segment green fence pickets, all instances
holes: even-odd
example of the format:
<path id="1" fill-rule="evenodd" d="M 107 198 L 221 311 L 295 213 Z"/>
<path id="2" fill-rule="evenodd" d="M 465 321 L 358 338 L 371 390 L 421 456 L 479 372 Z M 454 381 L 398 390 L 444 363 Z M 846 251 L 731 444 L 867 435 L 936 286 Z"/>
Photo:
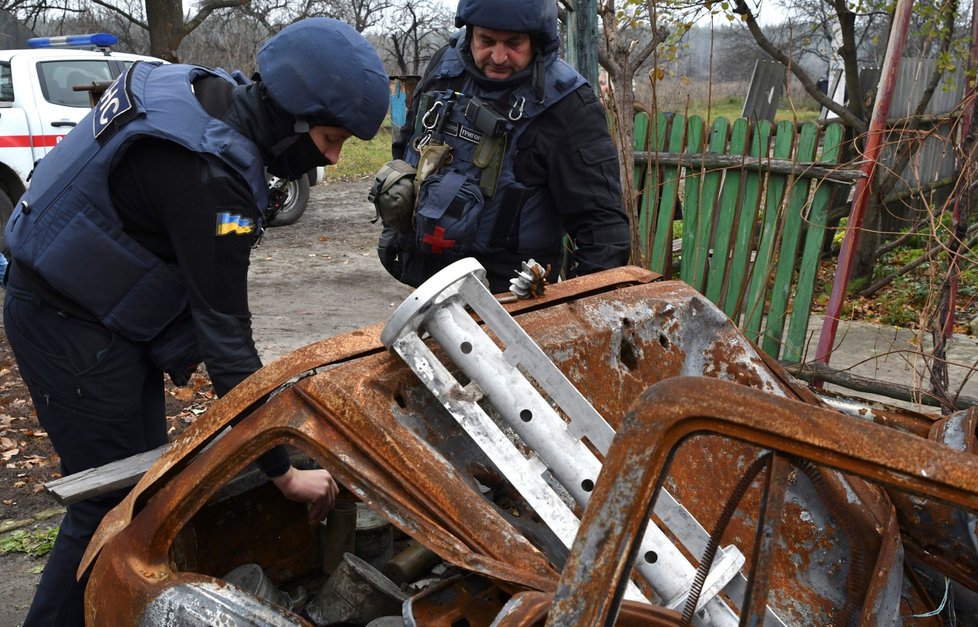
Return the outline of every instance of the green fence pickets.
<path id="1" fill-rule="evenodd" d="M 687 228 L 694 228 L 694 233 L 691 241 L 692 249 L 682 248 L 683 268 L 691 261 L 688 283 L 699 292 L 704 293 L 713 231 L 715 210 L 722 177 L 722 170 L 715 168 L 711 169 L 702 167 L 693 156 L 688 167 L 702 170 L 696 219 L 693 223 L 684 222 L 684 235 Z M 710 130 L 707 149 L 709 153 L 721 154 L 725 153 L 728 137 L 728 123 L 726 118 L 720 117 L 715 120 Z"/>
<path id="2" fill-rule="evenodd" d="M 672 266 L 671 243 L 673 236 L 673 218 L 676 210 L 680 169 L 674 166 L 663 166 L 650 171 L 656 173 L 656 183 L 661 183 L 661 190 L 659 194 L 658 210 L 650 224 L 653 229 L 653 238 L 649 253 L 649 268 L 668 277 L 672 275 Z M 669 141 L 668 151 L 681 153 L 685 147 L 685 122 L 681 115 L 671 120 L 667 114 L 659 113 L 652 133 L 658 150 L 665 150 L 667 137 Z"/>
<path id="3" fill-rule="evenodd" d="M 813 298 L 815 277 L 827 226 L 827 213 L 836 186 L 825 180 L 817 180 L 812 183 L 815 187 L 807 217 L 807 231 L 797 279 L 797 289 L 788 326 L 788 330 L 780 358 L 791 363 L 801 362 L 803 348 L 806 344 L 807 329 Z M 819 161 L 825 163 L 837 163 L 839 158 L 844 137 L 844 127 L 840 124 L 831 124 L 824 130 L 822 138 L 822 150 Z"/>
<path id="4" fill-rule="evenodd" d="M 783 233 L 769 308 L 765 323 L 764 337 L 762 347 L 766 353 L 777 358 L 781 351 L 782 335 L 784 330 L 800 242 L 801 233 L 804 223 L 802 216 L 808 203 L 811 178 L 794 176 L 789 202 L 784 217 Z M 807 123 L 802 126 L 797 143 L 796 162 L 809 162 L 814 159 L 819 130 L 815 123 Z"/>
<path id="5" fill-rule="evenodd" d="M 635 164 L 633 178 L 634 188 L 639 195 L 638 217 L 639 221 L 639 234 L 641 245 L 645 246 L 649 210 L 649 206 L 654 205 L 656 201 L 655 187 L 650 185 L 649 177 L 646 173 L 655 166 L 650 162 L 644 165 Z M 650 123 L 648 115 L 644 112 L 638 112 L 634 118 L 633 148 L 637 152 L 652 150 L 649 145 Z"/>
<path id="6" fill-rule="evenodd" d="M 724 311 L 735 321 L 740 319 L 743 308 L 744 292 L 759 227 L 758 223 L 762 190 L 767 181 L 766 173 L 757 168 L 747 168 L 743 175 L 743 196 L 739 209 L 735 247 L 731 259 L 727 282 Z M 766 157 L 769 153 L 773 125 L 768 120 L 756 120 L 754 124 L 749 153 L 751 157 L 759 158 Z"/>
<path id="7" fill-rule="evenodd" d="M 722 301 L 734 230 L 736 226 L 737 210 L 742 192 L 741 186 L 742 176 L 742 168 L 732 167 L 724 170 L 719 200 L 718 211 L 709 266 L 706 295 L 708 299 L 715 303 L 726 311 L 726 306 Z M 727 154 L 741 156 L 745 154 L 748 148 L 749 130 L 749 121 L 745 118 L 738 118 L 731 126 L 729 146 Z"/>
<path id="8" fill-rule="evenodd" d="M 742 328 L 751 341 L 758 343 L 762 321 L 766 312 L 764 308 L 770 275 L 780 234 L 779 215 L 788 175 L 769 173 L 764 201 L 764 220 L 752 270 L 744 308 L 745 318 Z M 775 141 L 773 159 L 790 159 L 792 154 L 796 126 L 788 120 L 778 124 Z"/>
<path id="9" fill-rule="evenodd" d="M 640 191 L 641 241 L 648 252 L 649 268 L 668 277 L 672 274 L 673 226 L 680 188 L 683 184 L 683 230 L 679 278 L 705 295 L 741 327 L 746 335 L 772 357 L 795 363 L 801 360 L 814 293 L 814 282 L 826 230 L 827 212 L 838 184 L 795 174 L 782 174 L 751 166 L 707 167 L 702 157 L 707 153 L 804 163 L 816 161 L 823 164 L 838 163 L 844 139 L 844 127 L 837 123 L 825 127 L 819 151 L 819 126 L 812 122 L 797 126 L 788 120 L 775 127 L 767 121 L 717 119 L 708 130 L 701 117 L 659 113 L 651 123 L 645 114 L 636 114 L 635 149 L 683 156 L 679 165 L 657 165 L 653 157 L 645 167 L 635 169 L 636 185 Z"/>
<path id="10" fill-rule="evenodd" d="M 691 256 L 688 260 L 686 255 L 691 253 L 696 242 L 696 230 L 695 225 L 699 223 L 700 205 L 700 181 L 699 170 L 687 164 L 687 173 L 685 183 L 683 187 L 683 228 L 682 257 L 679 268 L 679 278 L 688 284 L 692 286 L 691 277 L 693 273 L 693 261 Z M 698 155 L 703 152 L 703 140 L 704 130 L 703 118 L 693 114 L 686 123 L 686 144 L 682 153 L 684 158 L 688 157 L 691 161 Z M 673 129 L 683 120 L 682 116 L 677 115 L 673 123 Z M 672 140 L 668 145 L 672 150 Z"/>

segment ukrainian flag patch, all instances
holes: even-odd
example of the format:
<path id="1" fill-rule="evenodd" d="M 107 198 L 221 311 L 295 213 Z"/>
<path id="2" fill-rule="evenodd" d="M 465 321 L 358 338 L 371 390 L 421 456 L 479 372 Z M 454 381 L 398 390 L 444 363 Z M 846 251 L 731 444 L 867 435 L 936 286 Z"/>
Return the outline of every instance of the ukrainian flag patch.
<path id="1" fill-rule="evenodd" d="M 217 215 L 217 220 L 216 235 L 221 236 L 235 234 L 240 235 L 253 233 L 254 229 L 254 220 L 235 214 L 228 212 L 222 212 Z"/>

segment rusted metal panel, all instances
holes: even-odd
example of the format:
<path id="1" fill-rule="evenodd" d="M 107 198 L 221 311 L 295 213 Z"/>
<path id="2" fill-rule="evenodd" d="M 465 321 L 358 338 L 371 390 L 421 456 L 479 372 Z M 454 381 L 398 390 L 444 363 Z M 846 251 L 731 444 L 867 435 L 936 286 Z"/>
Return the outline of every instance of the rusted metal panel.
<path id="1" fill-rule="evenodd" d="M 500 612 L 512 594 L 500 588 L 493 581 L 471 574 L 461 576 L 457 576 L 422 592 L 407 601 L 403 611 L 406 627 L 450 627 L 454 625 L 489 625 Z"/>
<path id="2" fill-rule="evenodd" d="M 644 514 L 673 462 L 675 450 L 694 433 L 714 433 L 821 464 L 924 495 L 941 495 L 950 503 L 974 510 L 978 505 L 978 458 L 918 438 L 854 420 L 841 420 L 836 412 L 787 400 L 777 399 L 746 387 L 712 379 L 681 378 L 654 385 L 637 401 L 634 410 L 624 418 L 582 524 L 582 531 L 564 569 L 547 624 L 603 624 L 615 617 L 620 599 L 620 586 L 614 595 L 606 594 L 609 587 L 621 581 L 632 558 L 631 548 L 644 520 Z M 703 481 L 711 485 L 715 476 L 709 475 Z M 820 624 L 817 615 L 811 622 Z M 885 437 L 886 447 L 879 446 Z"/>
<path id="3" fill-rule="evenodd" d="M 978 590 L 978 519 L 973 512 L 968 512 L 941 502 L 897 490 L 889 490 L 890 497 L 894 504 L 903 532 L 903 540 L 908 551 L 924 563 L 966 585 L 974 590 Z M 978 425 L 978 408 L 953 413 L 934 424 L 930 433 L 930 439 L 945 444 L 949 450 L 961 451 L 973 455 L 976 451 L 976 429 Z"/>
<path id="4" fill-rule="evenodd" d="M 324 368 L 385 351 L 379 339 L 383 324 L 377 324 L 316 342 L 293 352 L 264 367 L 219 399 L 175 441 L 129 493 L 124 501 L 107 515 L 93 537 L 79 567 L 79 573 L 87 571 L 104 544 L 128 524 L 139 501 L 150 496 L 163 480 L 177 473 L 219 433 L 228 426 L 256 401 L 296 377 L 319 368 Z M 512 315 L 549 307 L 556 304 L 658 280 L 661 275 L 630 265 L 551 286 L 542 297 L 531 300 L 521 300 L 504 306 Z"/>

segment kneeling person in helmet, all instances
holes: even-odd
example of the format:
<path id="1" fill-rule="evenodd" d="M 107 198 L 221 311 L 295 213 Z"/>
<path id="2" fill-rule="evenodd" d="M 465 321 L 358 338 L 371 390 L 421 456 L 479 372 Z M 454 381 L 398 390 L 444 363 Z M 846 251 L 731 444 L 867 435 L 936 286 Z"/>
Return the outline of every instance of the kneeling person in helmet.
<path id="1" fill-rule="evenodd" d="M 263 227 L 263 213 L 268 201 L 264 169 L 280 177 L 298 178 L 314 167 L 336 162 L 345 140 L 353 135 L 367 140 L 377 133 L 388 106 L 388 78 L 374 49 L 351 26 L 321 17 L 297 22 L 268 40 L 259 51 L 257 81 L 236 80 L 223 71 L 188 65 L 136 63 L 112 85 L 89 115 L 35 167 L 31 184 L 8 223 L 5 236 L 12 253 L 4 305 L 4 327 L 38 414 L 61 459 L 63 474 L 73 474 L 166 444 L 163 371 L 181 386 L 202 360 L 218 395 L 223 395 L 262 366 L 252 338 L 247 296 L 248 255 Z M 123 498 L 125 490 L 69 505 L 25 625 L 83 625 L 83 585 L 75 576 L 83 552 L 104 514 Z M 310 513 L 322 520 L 338 492 L 328 471 L 293 469 L 286 450 L 276 447 L 258 461 L 286 497 L 310 504 Z"/>
<path id="2" fill-rule="evenodd" d="M 562 239 L 568 233 L 573 243 L 568 271 L 571 277 L 626 264 L 630 253 L 630 230 L 621 197 L 617 153 L 609 133 L 603 106 L 584 78 L 558 57 L 559 40 L 556 7 L 553 0 L 459 0 L 455 25 L 466 28 L 435 56 L 418 85 L 402 133 L 393 142 L 394 162 L 380 172 L 372 195 L 386 226 L 377 250 L 390 274 L 415 287 L 446 265 L 468 255 L 476 257 L 486 269 L 492 291 L 505 291 L 522 261 L 532 258 L 550 269 L 549 281 L 556 280 L 563 254 Z"/>

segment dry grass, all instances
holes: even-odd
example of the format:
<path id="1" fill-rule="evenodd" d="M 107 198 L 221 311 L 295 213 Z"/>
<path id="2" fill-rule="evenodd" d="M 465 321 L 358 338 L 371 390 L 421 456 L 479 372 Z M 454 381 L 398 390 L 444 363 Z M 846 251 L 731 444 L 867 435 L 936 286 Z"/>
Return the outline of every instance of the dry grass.
<path id="1" fill-rule="evenodd" d="M 743 104 L 749 88 L 748 82 L 722 82 L 692 81 L 685 77 L 667 77 L 658 81 L 655 87 L 654 98 L 651 82 L 646 80 L 644 84 L 638 79 L 635 85 L 635 99 L 651 110 L 697 115 L 711 120 L 721 116 L 731 119 L 739 117 L 743 110 Z M 805 94 L 796 81 L 792 81 L 788 94 L 782 97 L 781 104 L 776 121 L 791 119 L 797 121 L 816 120 L 819 109 L 814 100 Z"/>

